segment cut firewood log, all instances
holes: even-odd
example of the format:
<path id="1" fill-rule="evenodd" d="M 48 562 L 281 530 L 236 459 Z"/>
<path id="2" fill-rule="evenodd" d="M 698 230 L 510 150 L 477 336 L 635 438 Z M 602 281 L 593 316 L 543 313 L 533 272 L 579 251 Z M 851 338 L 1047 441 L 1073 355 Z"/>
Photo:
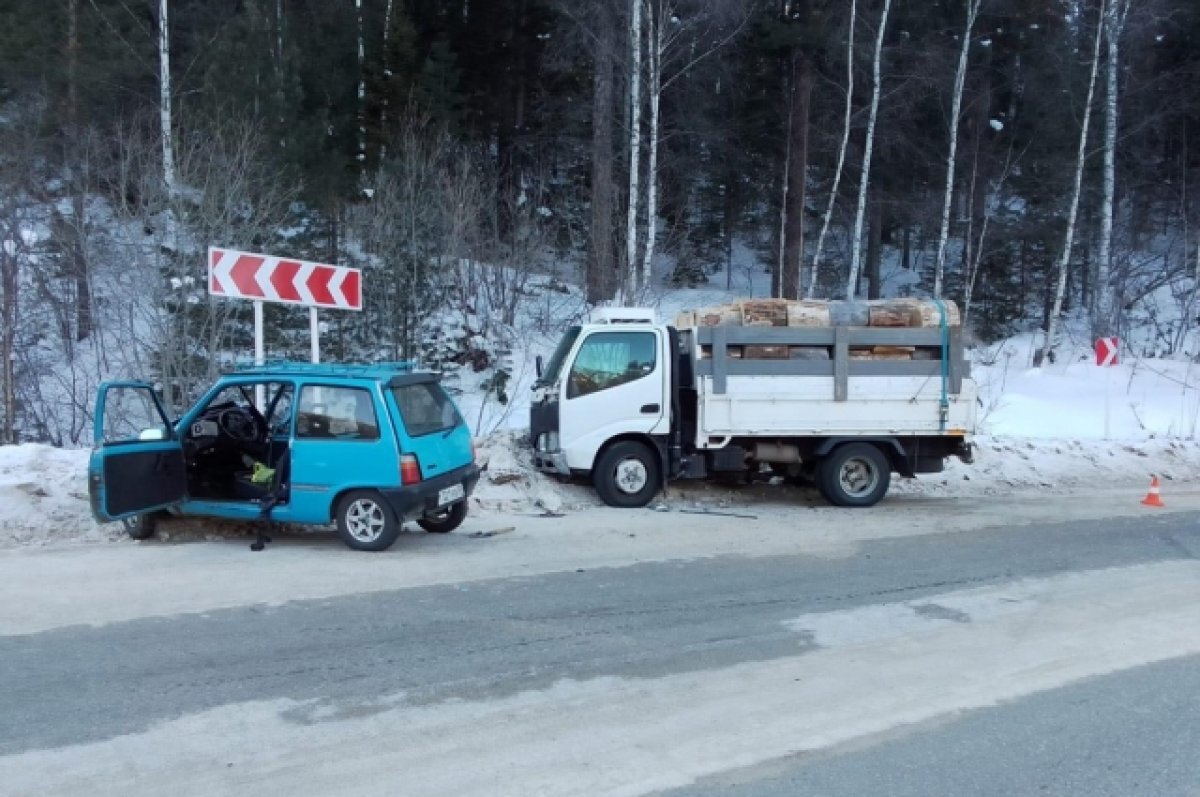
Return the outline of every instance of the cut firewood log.
<path id="1" fill-rule="evenodd" d="M 917 303 L 913 310 L 912 326 L 919 327 L 941 327 L 941 314 L 935 302 L 931 300 L 924 300 Z M 961 317 L 957 306 L 952 300 L 943 300 L 946 311 L 947 325 L 951 327 L 961 326 Z"/>
<path id="2" fill-rule="evenodd" d="M 789 359 L 789 347 L 786 345 L 746 345 L 744 348 L 744 358 L 757 360 L 768 359 Z"/>
<path id="3" fill-rule="evenodd" d="M 827 327 L 832 325 L 830 303 L 817 301 L 805 300 L 787 303 L 786 322 L 788 327 Z"/>
<path id="4" fill-rule="evenodd" d="M 896 301 L 894 302 L 881 302 L 870 304 L 868 313 L 870 327 L 907 327 L 911 325 L 914 317 L 914 306 L 906 302 Z"/>
<path id="5" fill-rule="evenodd" d="M 864 302 L 832 301 L 830 305 L 831 321 L 833 326 L 868 326 L 870 318 L 869 313 L 869 306 Z"/>
<path id="6" fill-rule="evenodd" d="M 742 315 L 739 307 L 721 306 L 696 311 L 698 325 L 711 327 L 718 326 L 742 326 Z"/>
<path id="7" fill-rule="evenodd" d="M 904 347 L 881 347 L 852 347 L 849 352 L 850 359 L 859 360 L 894 361 L 913 360 L 913 351 Z"/>
<path id="8" fill-rule="evenodd" d="M 789 317 L 787 301 L 778 299 L 749 299 L 738 302 L 742 317 L 742 325 L 747 326 L 787 326 Z"/>
<path id="9" fill-rule="evenodd" d="M 676 315 L 674 326 L 678 329 L 691 329 L 697 327 L 697 315 L 696 311 L 690 310 L 680 312 Z"/>
<path id="10" fill-rule="evenodd" d="M 798 346 L 791 346 L 789 349 L 789 358 L 795 360 L 830 360 L 830 353 L 828 347 Z"/>
<path id="11" fill-rule="evenodd" d="M 915 347 L 903 346 L 891 346 L 881 345 L 872 347 L 871 351 L 873 356 L 885 359 L 912 359 L 915 352 Z"/>

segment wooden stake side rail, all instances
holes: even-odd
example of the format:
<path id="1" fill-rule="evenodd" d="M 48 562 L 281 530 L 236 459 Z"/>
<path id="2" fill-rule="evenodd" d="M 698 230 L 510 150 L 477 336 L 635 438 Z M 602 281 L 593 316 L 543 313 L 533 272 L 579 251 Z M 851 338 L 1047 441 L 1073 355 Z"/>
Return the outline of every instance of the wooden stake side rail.
<path id="1" fill-rule="evenodd" d="M 726 394 L 728 376 L 813 376 L 834 377 L 834 401 L 847 401 L 849 377 L 906 376 L 941 378 L 942 360 L 857 360 L 850 357 L 851 347 L 884 346 L 904 346 L 942 348 L 942 330 L 937 328 L 892 328 L 844 327 L 798 328 L 717 326 L 684 331 L 696 336 L 694 367 L 696 375 L 712 377 L 714 394 Z M 831 348 L 831 360 L 777 359 L 750 360 L 729 358 L 727 348 L 732 345 L 780 345 Z M 949 346 L 948 392 L 955 395 L 961 392 L 963 379 L 969 375 L 969 366 L 965 360 L 961 327 L 950 328 Z M 712 359 L 699 359 L 699 346 L 711 346 Z"/>

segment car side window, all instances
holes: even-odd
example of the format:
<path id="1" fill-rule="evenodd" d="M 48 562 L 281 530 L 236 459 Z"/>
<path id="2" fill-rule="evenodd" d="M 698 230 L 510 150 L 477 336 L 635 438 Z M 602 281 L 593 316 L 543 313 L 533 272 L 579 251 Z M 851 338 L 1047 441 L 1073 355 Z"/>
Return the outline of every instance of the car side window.
<path id="1" fill-rule="evenodd" d="M 654 372 L 656 365 L 656 338 L 653 332 L 599 332 L 587 337 L 579 350 L 571 369 L 567 385 L 567 399 L 588 395 L 640 379 Z"/>
<path id="2" fill-rule="evenodd" d="M 375 440 L 381 436 L 374 401 L 370 391 L 360 388 L 319 385 L 307 385 L 301 390 L 296 419 L 296 438 L 303 439 Z"/>

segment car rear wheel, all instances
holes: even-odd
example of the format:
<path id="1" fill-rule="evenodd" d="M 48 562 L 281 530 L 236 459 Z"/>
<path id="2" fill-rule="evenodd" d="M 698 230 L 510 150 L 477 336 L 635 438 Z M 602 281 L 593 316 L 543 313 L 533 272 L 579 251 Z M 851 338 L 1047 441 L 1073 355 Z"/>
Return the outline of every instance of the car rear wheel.
<path id="1" fill-rule="evenodd" d="M 336 521 L 339 535 L 345 544 L 352 549 L 373 552 L 385 550 L 391 546 L 399 535 L 400 527 L 391 510 L 377 492 L 368 490 L 357 490 L 342 496 L 336 511 Z"/>
<path id="2" fill-rule="evenodd" d="M 448 533 L 459 527 L 467 516 L 467 502 L 464 500 L 429 514 L 417 520 L 417 524 L 428 533 Z"/>

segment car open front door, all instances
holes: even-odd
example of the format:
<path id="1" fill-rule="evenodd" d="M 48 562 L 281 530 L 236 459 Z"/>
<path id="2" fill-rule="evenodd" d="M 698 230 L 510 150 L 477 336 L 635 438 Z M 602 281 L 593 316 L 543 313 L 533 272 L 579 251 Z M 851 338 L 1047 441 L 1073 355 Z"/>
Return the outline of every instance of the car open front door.
<path id="1" fill-rule="evenodd" d="M 101 385 L 97 399 L 94 430 L 94 447 L 89 466 L 89 491 L 93 513 L 101 521 L 117 520 L 145 512 L 161 509 L 185 500 L 186 476 L 182 445 L 150 384 L 136 382 L 112 382 Z"/>

